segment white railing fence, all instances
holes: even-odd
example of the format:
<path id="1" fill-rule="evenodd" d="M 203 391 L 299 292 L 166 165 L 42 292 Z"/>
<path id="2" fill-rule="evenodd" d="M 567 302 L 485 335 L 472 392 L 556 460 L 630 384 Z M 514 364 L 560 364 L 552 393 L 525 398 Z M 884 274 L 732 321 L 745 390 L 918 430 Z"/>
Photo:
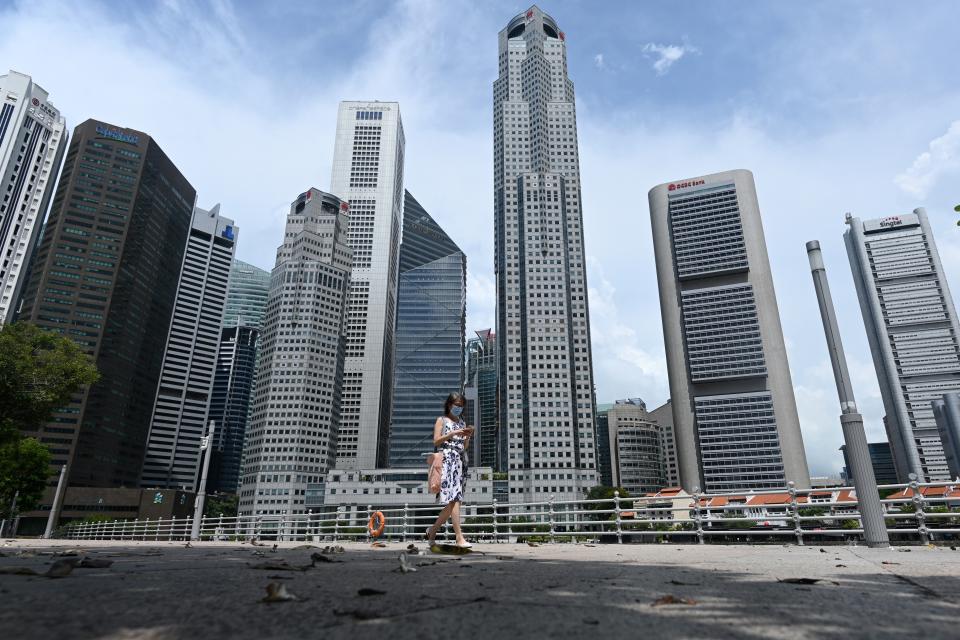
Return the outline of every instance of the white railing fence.
<path id="1" fill-rule="evenodd" d="M 603 541 L 620 543 L 661 541 L 743 543 L 794 541 L 802 545 L 805 541 L 856 540 L 863 536 L 856 500 L 842 500 L 853 488 L 798 490 L 787 490 L 683 496 L 564 500 L 463 505 L 462 527 L 467 538 L 481 542 L 558 542 Z M 407 505 L 379 508 L 372 505 L 326 506 L 303 513 L 271 516 L 203 517 L 200 529 L 200 541 L 248 541 L 305 542 L 372 541 L 368 525 L 371 515 L 378 510 L 386 520 L 380 539 L 405 542 L 420 540 L 440 510 L 439 505 Z M 960 538 L 960 483 L 915 483 L 877 487 L 906 495 L 882 499 L 887 527 L 892 543 L 924 543 Z M 58 531 L 60 537 L 79 540 L 182 541 L 191 539 L 192 518 L 184 518 L 71 522 Z M 449 522 L 437 538 L 453 540 L 453 532 Z"/>

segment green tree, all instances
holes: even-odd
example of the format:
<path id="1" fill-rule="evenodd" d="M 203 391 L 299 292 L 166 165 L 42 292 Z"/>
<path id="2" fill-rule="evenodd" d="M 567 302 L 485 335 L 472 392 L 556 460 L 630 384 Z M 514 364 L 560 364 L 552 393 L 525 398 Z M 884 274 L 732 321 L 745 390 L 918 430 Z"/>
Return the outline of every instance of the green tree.
<path id="1" fill-rule="evenodd" d="M 14 438 L 0 445 L 0 517 L 9 518 L 16 514 L 11 513 L 14 497 L 17 497 L 16 508 L 17 512 L 27 511 L 35 508 L 42 495 L 50 474 L 50 454 L 46 447 L 34 438 Z"/>
<path id="2" fill-rule="evenodd" d="M 222 493 L 207 496 L 204 505 L 204 515 L 208 517 L 217 517 L 221 515 L 227 518 L 236 517 L 238 512 L 238 496 L 235 494 Z"/>
<path id="3" fill-rule="evenodd" d="M 97 380 L 99 375 L 90 358 L 72 341 L 53 332 L 43 330 L 31 324 L 20 322 L 0 328 L 0 514 L 9 518 L 13 499 L 17 496 L 17 512 L 33 509 L 41 497 L 50 475 L 50 455 L 45 446 L 35 439 L 23 437 L 22 430 L 34 430 L 47 420 L 56 409 L 67 404 L 72 394 Z"/>
<path id="4" fill-rule="evenodd" d="M 72 394 L 97 380 L 99 375 L 91 359 L 72 341 L 54 332 L 43 330 L 29 323 L 19 322 L 0 329 L 0 442 L 18 439 L 20 429 L 32 429 L 45 422 L 56 409 L 67 404 Z"/>

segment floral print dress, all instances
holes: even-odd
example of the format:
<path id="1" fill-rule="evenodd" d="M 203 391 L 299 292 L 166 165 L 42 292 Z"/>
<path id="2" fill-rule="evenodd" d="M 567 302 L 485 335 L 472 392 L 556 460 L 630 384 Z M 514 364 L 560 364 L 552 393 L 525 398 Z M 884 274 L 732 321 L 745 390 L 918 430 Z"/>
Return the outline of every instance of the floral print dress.
<path id="1" fill-rule="evenodd" d="M 440 492 L 438 496 L 438 501 L 445 505 L 455 501 L 462 501 L 465 491 L 466 473 L 467 469 L 466 452 L 464 447 L 466 438 L 458 435 L 442 443 L 440 448 L 443 458 Z M 441 436 L 465 427 L 463 420 L 455 422 L 444 415 Z"/>

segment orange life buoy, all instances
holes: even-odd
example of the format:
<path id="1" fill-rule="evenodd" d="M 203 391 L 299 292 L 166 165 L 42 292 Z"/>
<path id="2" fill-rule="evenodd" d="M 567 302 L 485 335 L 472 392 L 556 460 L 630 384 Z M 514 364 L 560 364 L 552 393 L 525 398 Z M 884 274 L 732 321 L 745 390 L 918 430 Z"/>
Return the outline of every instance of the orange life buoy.
<path id="1" fill-rule="evenodd" d="M 373 537 L 376 538 L 380 536 L 383 532 L 386 524 L 386 519 L 383 513 L 379 511 L 375 511 L 371 516 L 368 523 L 368 530 Z M 379 525 L 375 527 L 375 522 L 379 521 Z"/>

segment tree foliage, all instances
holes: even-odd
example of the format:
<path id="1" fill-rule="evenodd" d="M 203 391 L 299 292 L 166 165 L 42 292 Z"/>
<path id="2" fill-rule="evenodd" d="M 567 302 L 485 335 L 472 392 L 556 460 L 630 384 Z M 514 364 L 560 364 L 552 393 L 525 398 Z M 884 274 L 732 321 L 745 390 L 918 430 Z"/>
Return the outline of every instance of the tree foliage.
<path id="1" fill-rule="evenodd" d="M 204 515 L 207 517 L 218 517 L 221 515 L 226 518 L 236 517 L 238 512 L 238 496 L 235 494 L 222 493 L 207 495 L 204 505 Z"/>
<path id="2" fill-rule="evenodd" d="M 50 455 L 46 447 L 36 439 L 23 437 L 22 430 L 34 430 L 47 420 L 55 410 L 67 404 L 72 394 L 97 380 L 99 375 L 91 359 L 72 341 L 54 332 L 46 331 L 28 323 L 20 322 L 0 328 L 0 513 L 9 518 L 12 500 L 17 493 L 17 512 L 32 510 L 42 496 L 50 474 Z"/>
<path id="3" fill-rule="evenodd" d="M 591 511 L 606 511 L 613 510 L 615 506 L 614 493 L 617 492 L 620 498 L 619 505 L 621 510 L 633 510 L 633 501 L 629 499 L 631 495 L 622 487 L 617 487 L 595 486 L 588 491 L 587 500 L 603 500 L 603 502 L 587 503 L 584 508 Z M 597 514 L 591 514 L 591 519 L 600 521 L 617 519 L 615 513 L 601 513 Z"/>
<path id="4" fill-rule="evenodd" d="M 0 513 L 4 519 L 16 514 L 10 513 L 14 498 L 17 495 L 16 512 L 22 512 L 35 508 L 45 489 L 50 471 L 50 454 L 46 447 L 34 438 L 13 438 L 0 445 Z"/>
<path id="5" fill-rule="evenodd" d="M 47 420 L 54 410 L 67 404 L 72 394 L 82 387 L 96 381 L 99 375 L 91 359 L 72 341 L 54 332 L 46 331 L 28 323 L 18 322 L 0 329 L 0 441 L 17 440 L 18 430 L 35 428 Z"/>

